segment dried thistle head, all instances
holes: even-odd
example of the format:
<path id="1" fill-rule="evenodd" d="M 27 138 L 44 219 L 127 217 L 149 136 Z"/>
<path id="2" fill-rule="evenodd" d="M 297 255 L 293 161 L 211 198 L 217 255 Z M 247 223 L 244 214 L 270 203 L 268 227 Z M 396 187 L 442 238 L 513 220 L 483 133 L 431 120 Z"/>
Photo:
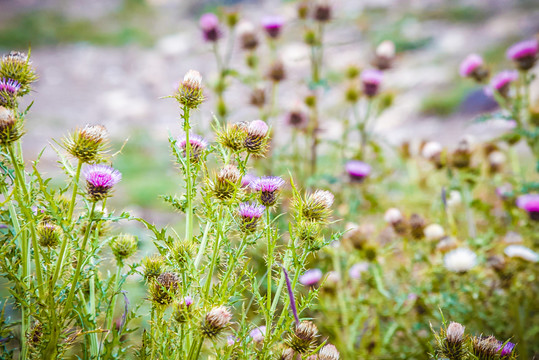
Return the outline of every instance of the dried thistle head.
<path id="1" fill-rule="evenodd" d="M 82 129 L 77 129 L 63 140 L 63 146 L 69 154 L 84 163 L 92 163 L 101 161 L 106 150 L 108 139 L 108 133 L 105 127 L 101 125 L 87 125 Z"/>
<path id="2" fill-rule="evenodd" d="M 305 354 L 313 351 L 316 347 L 317 338 L 319 337 L 318 330 L 315 324 L 310 321 L 302 321 L 289 336 L 285 341 L 286 345 L 297 352 L 301 354 Z"/>
<path id="3" fill-rule="evenodd" d="M 424 237 L 424 229 L 426 225 L 425 219 L 418 214 L 413 213 L 410 217 L 409 221 L 410 231 L 411 234 L 414 239 L 420 239 Z"/>
<path id="4" fill-rule="evenodd" d="M 22 126 L 22 120 L 18 119 L 14 112 L 6 107 L 0 106 L 0 145 L 8 145 L 16 141 L 21 138 L 24 133 Z"/>
<path id="5" fill-rule="evenodd" d="M 165 263 L 163 258 L 159 255 L 154 255 L 149 257 L 145 257 L 142 261 L 144 279 L 149 282 L 155 279 L 163 272 Z"/>
<path id="6" fill-rule="evenodd" d="M 210 184 L 212 192 L 215 197 L 220 200 L 226 200 L 231 198 L 237 190 L 239 183 L 241 179 L 241 174 L 236 166 L 229 164 L 222 168 L 215 178 Z"/>
<path id="7" fill-rule="evenodd" d="M 232 315 L 228 309 L 224 306 L 219 306 L 210 310 L 206 315 L 203 322 L 201 329 L 203 335 L 209 338 L 214 338 L 220 333 L 229 325 Z"/>
<path id="8" fill-rule="evenodd" d="M 318 356 L 318 360 L 339 360 L 340 356 L 339 352 L 335 346 L 331 344 L 325 344 L 327 345 L 323 346 L 319 352 Z"/>
<path id="9" fill-rule="evenodd" d="M 17 82 L 20 86 L 18 93 L 19 97 L 29 93 L 31 89 L 31 84 L 37 80 L 37 75 L 28 56 L 22 52 L 12 51 L 8 54 L 3 56 L 0 62 L 0 78 L 11 79 Z"/>
<path id="10" fill-rule="evenodd" d="M 281 82 L 282 81 L 286 78 L 286 74 L 285 67 L 282 61 L 278 60 L 273 63 L 270 67 L 268 71 L 267 76 L 269 79 L 275 83 Z"/>
<path id="11" fill-rule="evenodd" d="M 62 232 L 60 227 L 52 223 L 48 222 L 43 222 L 38 225 L 36 229 L 39 241 L 40 246 L 45 247 L 52 248 L 58 245 Z"/>
<path id="12" fill-rule="evenodd" d="M 184 77 L 183 81 L 180 84 L 176 92 L 173 96 L 180 104 L 190 109 L 195 109 L 204 101 L 204 97 L 202 85 L 202 77 L 198 71 L 193 70 L 189 70 Z"/>
<path id="13" fill-rule="evenodd" d="M 244 141 L 244 147 L 247 152 L 253 155 L 258 156 L 263 156 L 267 150 L 269 137 L 268 135 L 269 127 L 264 121 L 260 120 L 254 120 L 246 126 L 247 131 L 247 135 Z"/>
<path id="14" fill-rule="evenodd" d="M 117 236 L 111 241 L 110 245 L 112 252 L 116 259 L 118 263 L 123 263 L 127 259 L 134 255 L 136 253 L 138 240 L 135 236 L 128 234 L 124 234 Z"/>
<path id="15" fill-rule="evenodd" d="M 150 297 L 151 301 L 158 305 L 162 305 L 167 306 L 173 302 L 178 290 L 179 280 L 178 276 L 174 273 L 170 272 L 164 272 L 151 282 L 149 287 Z"/>
<path id="16" fill-rule="evenodd" d="M 498 359 L 498 353 L 500 349 L 500 342 L 493 336 L 483 337 L 482 335 L 472 337 L 471 342 L 471 350 L 472 354 L 476 356 L 480 360 L 491 360 Z"/>
<path id="17" fill-rule="evenodd" d="M 317 190 L 313 193 L 308 195 L 303 199 L 296 199 L 294 205 L 299 216 L 304 219 L 310 221 L 323 223 L 326 222 L 331 213 L 331 207 L 334 201 L 334 196 L 331 192 L 324 190 Z"/>

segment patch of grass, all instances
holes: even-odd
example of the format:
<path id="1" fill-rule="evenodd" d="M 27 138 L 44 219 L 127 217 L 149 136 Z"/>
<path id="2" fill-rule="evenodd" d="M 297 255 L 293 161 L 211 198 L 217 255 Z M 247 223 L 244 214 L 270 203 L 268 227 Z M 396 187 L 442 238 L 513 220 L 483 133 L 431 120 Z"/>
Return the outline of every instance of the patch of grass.
<path id="1" fill-rule="evenodd" d="M 447 2 L 445 6 L 438 6 L 417 15 L 424 20 L 431 20 L 435 19 L 440 20 L 444 20 L 454 22 L 469 23 L 485 21 L 489 17 L 489 12 L 482 8 L 469 5 L 455 5 L 451 2 Z"/>
<path id="2" fill-rule="evenodd" d="M 446 88 L 440 91 L 433 93 L 429 96 L 425 97 L 421 106 L 421 112 L 428 115 L 448 116 L 455 112 L 463 100 L 466 95 L 473 87 L 468 84 L 458 84 L 458 85 Z"/>

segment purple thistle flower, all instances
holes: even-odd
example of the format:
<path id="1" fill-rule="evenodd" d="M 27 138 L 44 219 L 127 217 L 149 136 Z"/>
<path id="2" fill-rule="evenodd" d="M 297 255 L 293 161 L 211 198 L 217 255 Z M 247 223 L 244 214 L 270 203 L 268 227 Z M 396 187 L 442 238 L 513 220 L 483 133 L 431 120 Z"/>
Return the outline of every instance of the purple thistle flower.
<path id="1" fill-rule="evenodd" d="M 12 106 L 22 85 L 16 81 L 12 79 L 6 78 L 2 78 L 0 81 L 0 105 L 9 107 L 13 107 Z"/>
<path id="2" fill-rule="evenodd" d="M 219 26 L 219 19 L 215 14 L 211 13 L 206 13 L 201 16 L 199 23 L 200 27 L 202 30 L 205 41 L 211 42 L 215 42 L 222 37 L 222 33 Z"/>
<path id="3" fill-rule="evenodd" d="M 356 160 L 352 160 L 347 162 L 345 167 L 346 171 L 349 175 L 351 180 L 355 182 L 361 182 L 370 174 L 371 170 L 371 166 L 368 164 L 361 161 Z"/>
<path id="4" fill-rule="evenodd" d="M 366 69 L 361 72 L 361 80 L 363 88 L 363 91 L 367 97 L 373 97 L 377 95 L 379 91 L 379 88 L 383 78 L 383 74 L 380 70 L 374 69 Z"/>
<path id="5" fill-rule="evenodd" d="M 241 180 L 241 184 L 242 188 L 249 188 L 251 183 L 256 179 L 257 179 L 256 175 L 249 173 L 248 173 L 244 175 Z"/>
<path id="6" fill-rule="evenodd" d="M 481 56 L 477 54 L 470 54 L 460 63 L 459 73 L 461 77 L 472 77 L 478 81 L 482 81 L 484 79 L 488 76 L 488 71 L 483 68 L 484 62 Z"/>
<path id="7" fill-rule="evenodd" d="M 262 25 L 264 28 L 268 36 L 272 38 L 278 38 L 281 32 L 281 30 L 284 24 L 284 20 L 282 17 L 278 16 L 267 16 L 262 19 Z"/>
<path id="8" fill-rule="evenodd" d="M 255 120 L 248 124 L 247 130 L 248 136 L 257 137 L 265 137 L 268 132 L 269 128 L 267 124 L 264 121 L 260 120 Z"/>
<path id="9" fill-rule="evenodd" d="M 504 345 L 501 341 L 497 351 L 500 352 L 500 356 L 503 358 L 505 357 L 509 357 L 512 353 L 515 347 L 515 344 L 511 342 L 508 342 Z M 502 347 L 503 345 L 503 349 Z M 501 349 L 501 353 L 500 351 Z"/>
<path id="10" fill-rule="evenodd" d="M 247 135 L 244 142 L 244 146 L 247 151 L 252 154 L 258 155 L 262 155 L 267 149 L 267 136 L 269 128 L 265 122 L 261 120 L 254 120 L 248 124 L 246 129 Z"/>
<path id="11" fill-rule="evenodd" d="M 287 125 L 300 130 L 303 130 L 307 128 L 309 120 L 308 116 L 305 111 L 304 111 L 298 106 L 294 107 L 290 112 L 288 112 L 285 118 L 285 121 Z"/>
<path id="12" fill-rule="evenodd" d="M 304 272 L 304 274 L 299 277 L 299 282 L 304 285 L 307 286 L 315 286 L 322 278 L 323 274 L 321 270 L 316 268 L 314 269 L 310 269 Z"/>
<path id="13" fill-rule="evenodd" d="M 539 221 L 539 194 L 526 194 L 518 197 L 516 201 L 516 206 L 528 212 L 530 219 L 534 220 Z"/>
<path id="14" fill-rule="evenodd" d="M 349 270 L 349 274 L 350 278 L 357 280 L 361 279 L 361 273 L 362 273 L 368 270 L 369 264 L 366 262 L 361 262 L 353 265 Z"/>
<path id="15" fill-rule="evenodd" d="M 267 206 L 271 206 L 275 204 L 277 200 L 277 194 L 280 189 L 285 183 L 283 179 L 279 177 L 275 176 L 265 176 L 255 180 L 250 184 L 251 188 L 260 193 L 260 200 L 263 205 Z"/>
<path id="16" fill-rule="evenodd" d="M 519 69 L 525 71 L 531 69 L 534 65 L 537 59 L 539 45 L 537 39 L 531 39 L 529 40 L 522 41 L 513 45 L 508 49 L 506 54 L 508 59 L 513 60 L 516 64 Z"/>
<path id="17" fill-rule="evenodd" d="M 193 300 L 191 296 L 185 296 L 182 303 L 183 303 L 184 306 L 189 307 L 193 304 L 194 301 Z"/>
<path id="18" fill-rule="evenodd" d="M 191 144 L 190 151 L 190 158 L 195 161 L 197 161 L 202 153 L 207 149 L 208 143 L 205 139 L 198 135 L 194 134 L 195 135 L 190 135 L 189 140 L 190 146 Z M 186 156 L 186 136 L 184 135 L 179 138 L 178 143 L 179 148 L 183 151 L 184 156 Z"/>
<path id="19" fill-rule="evenodd" d="M 493 91 L 497 91 L 501 95 L 505 97 L 508 94 L 510 83 L 518 79 L 518 72 L 513 70 L 506 70 L 499 73 L 492 78 L 490 85 L 486 90 L 487 95 L 492 95 Z"/>
<path id="20" fill-rule="evenodd" d="M 102 200 L 109 196 L 110 191 L 121 179 L 121 173 L 117 170 L 104 164 L 97 164 L 95 165 L 91 165 L 87 167 L 84 173 L 86 179 L 88 195 L 92 201 L 97 201 Z"/>
<path id="21" fill-rule="evenodd" d="M 266 331 L 266 326 L 259 326 L 261 327 L 257 327 L 251 331 L 249 335 L 255 343 L 260 343 L 264 341 L 264 339 Z"/>
<path id="22" fill-rule="evenodd" d="M 262 216 L 264 214 L 265 208 L 264 206 L 253 204 L 246 202 L 241 204 L 240 204 L 238 209 L 238 213 L 241 218 L 241 222 L 240 226 L 243 231 L 247 232 L 251 232 L 256 230 L 257 225 L 258 221 Z"/>

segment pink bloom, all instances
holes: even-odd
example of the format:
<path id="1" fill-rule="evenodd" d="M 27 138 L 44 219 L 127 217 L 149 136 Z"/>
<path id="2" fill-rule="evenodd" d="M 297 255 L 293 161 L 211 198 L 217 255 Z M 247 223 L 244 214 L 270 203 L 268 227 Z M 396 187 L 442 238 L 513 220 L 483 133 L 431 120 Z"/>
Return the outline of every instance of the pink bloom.
<path id="1" fill-rule="evenodd" d="M 86 169 L 84 173 L 86 180 L 88 193 L 92 201 L 96 201 L 101 200 L 109 196 L 110 191 L 121 179 L 121 173 L 117 170 L 104 164 L 97 164 L 95 165 L 91 165 Z"/>
<path id="2" fill-rule="evenodd" d="M 265 16 L 262 21 L 262 25 L 264 28 L 266 32 L 271 38 L 275 38 L 279 37 L 282 28 L 284 24 L 284 20 L 282 17 L 278 16 Z"/>
<path id="3" fill-rule="evenodd" d="M 307 286 L 313 286 L 317 284 L 322 278 L 323 274 L 321 270 L 316 268 L 305 271 L 305 273 L 299 277 L 299 282 L 304 285 Z"/>
<path id="4" fill-rule="evenodd" d="M 250 185 L 252 189 L 260 193 L 260 201 L 263 205 L 268 206 L 274 205 L 277 200 L 277 193 L 285 183 L 283 179 L 279 177 L 275 176 L 265 176 L 254 180 Z"/>
<path id="5" fill-rule="evenodd" d="M 506 70 L 499 73 L 493 77 L 491 81 L 490 86 L 485 89 L 485 92 L 492 97 L 493 91 L 497 91 L 500 95 L 505 96 L 508 94 L 510 84 L 514 81 L 518 79 L 518 72 L 514 70 Z"/>
<path id="6" fill-rule="evenodd" d="M 528 212 L 531 219 L 535 220 L 539 220 L 539 194 L 526 194 L 518 197 L 516 201 L 516 206 Z"/>
<path id="7" fill-rule="evenodd" d="M 254 329 L 250 332 L 250 336 L 255 343 L 260 343 L 264 341 L 264 339 L 266 331 L 266 326 L 261 326 Z"/>
<path id="8" fill-rule="evenodd" d="M 468 77 L 478 69 L 483 66 L 484 63 L 482 58 L 479 55 L 475 54 L 470 54 L 461 62 L 459 70 L 460 76 L 464 77 Z"/>
<path id="9" fill-rule="evenodd" d="M 345 168 L 351 179 L 353 181 L 361 182 L 370 174 L 371 170 L 371 166 L 368 164 L 358 160 L 352 160 L 347 162 Z"/>
<path id="10" fill-rule="evenodd" d="M 383 78 L 383 74 L 380 70 L 374 69 L 366 69 L 361 72 L 361 80 L 363 88 L 363 92 L 369 97 L 373 97 L 378 94 L 379 88 Z"/>
<path id="11" fill-rule="evenodd" d="M 513 45 L 508 49 L 506 54 L 508 59 L 513 60 L 517 60 L 521 59 L 525 57 L 535 57 L 538 52 L 538 42 L 535 38 L 530 40 L 527 40 L 519 42 Z"/>
<path id="12" fill-rule="evenodd" d="M 222 37 L 222 33 L 220 29 L 218 17 L 212 13 L 206 13 L 201 16 L 199 23 L 200 27 L 202 30 L 204 39 L 210 42 L 214 42 L 218 40 Z"/>
<path id="13" fill-rule="evenodd" d="M 353 279 L 357 280 L 361 278 L 361 273 L 365 272 L 368 270 L 369 264 L 366 262 L 361 262 L 353 265 L 349 270 L 349 275 L 351 279 Z"/>

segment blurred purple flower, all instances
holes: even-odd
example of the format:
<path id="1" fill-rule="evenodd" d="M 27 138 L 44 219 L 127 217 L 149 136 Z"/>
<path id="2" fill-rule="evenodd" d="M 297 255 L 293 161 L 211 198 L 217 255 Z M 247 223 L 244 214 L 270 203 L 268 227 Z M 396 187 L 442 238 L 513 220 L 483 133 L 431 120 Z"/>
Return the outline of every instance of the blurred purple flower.
<path id="1" fill-rule="evenodd" d="M 530 219 L 539 221 L 539 194 L 526 194 L 518 197 L 516 201 L 516 206 L 528 212 Z"/>
<path id="2" fill-rule="evenodd" d="M 304 274 L 299 277 L 299 282 L 304 285 L 307 286 L 313 286 L 317 284 L 322 278 L 323 274 L 321 270 L 316 268 L 314 269 L 310 269 L 304 272 Z"/>
<path id="3" fill-rule="evenodd" d="M 380 70 L 374 69 L 366 69 L 361 72 L 361 79 L 363 91 L 367 97 L 373 97 L 377 95 L 383 78 L 383 74 Z"/>
<path id="4" fill-rule="evenodd" d="M 282 28 L 284 24 L 284 19 L 280 16 L 267 16 L 262 19 L 262 25 L 266 32 L 268 36 L 272 38 L 276 38 L 279 37 Z"/>
<path id="5" fill-rule="evenodd" d="M 215 42 L 221 38 L 222 34 L 219 23 L 219 19 L 215 14 L 211 13 L 206 13 L 201 16 L 199 23 L 200 27 L 202 30 L 204 39 L 209 42 Z"/>
<path id="6" fill-rule="evenodd" d="M 459 70 L 460 76 L 465 77 L 469 77 L 477 70 L 482 67 L 484 63 L 482 57 L 477 54 L 470 54 L 461 62 Z"/>
<path id="7" fill-rule="evenodd" d="M 347 162 L 345 168 L 352 181 L 360 182 L 364 180 L 370 174 L 371 170 L 371 166 L 364 162 L 357 160 L 352 160 Z"/>

